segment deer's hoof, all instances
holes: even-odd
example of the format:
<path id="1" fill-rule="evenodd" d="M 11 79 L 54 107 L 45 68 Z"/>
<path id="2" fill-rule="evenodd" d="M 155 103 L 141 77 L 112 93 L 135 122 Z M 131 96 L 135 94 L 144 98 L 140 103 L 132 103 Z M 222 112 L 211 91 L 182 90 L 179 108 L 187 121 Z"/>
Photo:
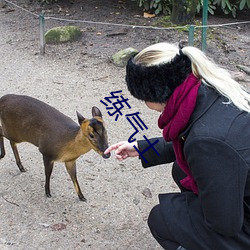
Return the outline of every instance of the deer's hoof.
<path id="1" fill-rule="evenodd" d="M 86 202 L 87 200 L 84 196 L 80 196 L 82 197 L 79 197 L 80 201 L 82 201 Z"/>

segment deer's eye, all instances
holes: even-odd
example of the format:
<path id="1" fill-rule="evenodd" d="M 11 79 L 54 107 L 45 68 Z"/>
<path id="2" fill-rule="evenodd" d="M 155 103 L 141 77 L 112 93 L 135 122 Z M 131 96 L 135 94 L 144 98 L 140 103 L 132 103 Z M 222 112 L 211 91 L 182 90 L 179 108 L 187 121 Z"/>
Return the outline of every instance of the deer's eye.
<path id="1" fill-rule="evenodd" d="M 94 137 L 94 135 L 93 134 L 89 134 L 89 136 L 92 140 Z"/>

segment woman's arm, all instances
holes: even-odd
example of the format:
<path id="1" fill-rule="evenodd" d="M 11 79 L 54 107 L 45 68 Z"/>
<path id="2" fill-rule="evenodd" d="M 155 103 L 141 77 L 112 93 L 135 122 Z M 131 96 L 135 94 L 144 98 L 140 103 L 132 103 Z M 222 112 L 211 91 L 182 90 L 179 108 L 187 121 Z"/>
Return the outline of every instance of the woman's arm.
<path id="1" fill-rule="evenodd" d="M 171 142 L 167 142 L 161 137 L 157 138 L 153 138 L 148 140 L 152 145 L 156 140 L 160 140 L 154 145 L 155 150 L 154 150 L 146 140 L 138 140 L 138 148 L 140 152 L 143 152 L 145 149 L 145 153 L 143 153 L 143 157 L 147 160 L 146 161 L 141 157 L 140 157 L 142 165 L 145 168 L 162 164 L 170 163 L 175 161 L 175 154 L 173 148 L 173 146 Z M 156 150 L 160 155 L 158 157 L 158 155 L 155 151 Z"/>
<path id="2" fill-rule="evenodd" d="M 106 154 L 112 152 L 110 151 L 115 151 L 115 155 L 118 160 L 123 160 L 129 157 L 135 157 L 139 156 L 139 154 L 135 148 L 136 147 L 139 151 L 141 154 L 144 150 L 143 156 L 147 161 L 148 162 L 145 161 L 140 157 L 142 164 L 142 166 L 146 168 L 147 167 L 168 163 L 175 161 L 175 156 L 173 148 L 172 143 L 168 143 L 161 137 L 157 138 L 149 139 L 149 142 L 153 144 L 156 140 L 160 140 L 154 145 L 155 150 L 160 154 L 159 156 L 149 144 L 146 140 L 141 140 L 130 143 L 128 141 L 124 141 L 111 145 L 104 153 Z"/>

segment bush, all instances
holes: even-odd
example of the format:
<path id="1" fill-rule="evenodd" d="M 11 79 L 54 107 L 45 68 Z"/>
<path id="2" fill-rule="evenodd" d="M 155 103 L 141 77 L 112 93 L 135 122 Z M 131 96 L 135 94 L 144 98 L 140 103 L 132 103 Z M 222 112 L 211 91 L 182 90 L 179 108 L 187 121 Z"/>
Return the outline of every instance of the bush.
<path id="1" fill-rule="evenodd" d="M 237 10 L 241 11 L 247 8 L 250 9 L 250 0 L 208 0 L 208 10 L 210 14 L 214 15 L 217 6 L 221 6 L 220 7 L 224 14 L 231 14 L 235 19 Z M 172 4 L 174 0 L 136 0 L 139 6 L 144 8 L 146 12 L 147 11 L 154 11 L 154 14 L 161 14 L 159 13 L 167 14 L 171 14 Z M 199 0 L 197 7 L 197 13 L 201 12 L 204 0 Z M 188 1 L 192 1 L 194 0 L 190 0 Z"/>
<path id="2" fill-rule="evenodd" d="M 136 1 L 139 6 L 139 7 L 143 7 L 147 12 L 155 12 L 153 13 L 157 15 L 161 13 L 167 15 L 171 14 L 171 0 L 136 0 Z"/>
<path id="3" fill-rule="evenodd" d="M 234 18 L 236 17 L 236 12 L 239 8 L 240 11 L 246 8 L 250 9 L 250 0 L 242 0 L 238 1 L 232 0 L 214 0 L 213 4 L 216 5 L 220 6 L 222 10 L 225 14 L 227 14 L 231 13 Z"/>

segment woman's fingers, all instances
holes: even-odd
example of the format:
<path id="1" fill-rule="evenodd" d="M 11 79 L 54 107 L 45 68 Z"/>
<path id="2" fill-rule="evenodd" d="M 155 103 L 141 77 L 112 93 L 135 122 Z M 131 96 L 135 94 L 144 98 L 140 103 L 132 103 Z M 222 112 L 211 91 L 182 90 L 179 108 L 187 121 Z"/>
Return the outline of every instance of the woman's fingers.
<path id="1" fill-rule="evenodd" d="M 121 145 L 117 147 L 115 152 L 116 154 L 120 154 L 125 150 L 127 149 L 127 145 L 125 144 L 121 144 Z"/>
<path id="2" fill-rule="evenodd" d="M 104 154 L 107 154 L 114 150 L 115 150 L 125 143 L 127 141 L 123 141 L 112 145 L 105 150 Z"/>
<path id="3" fill-rule="evenodd" d="M 135 150 L 133 146 L 138 144 L 136 143 L 138 142 L 130 143 L 127 141 L 123 141 L 112 145 L 108 148 L 106 149 L 104 153 L 107 154 L 114 150 L 115 150 L 115 157 L 119 160 L 123 160 L 129 157 L 133 157 L 138 156 L 138 154 L 136 150 Z"/>

